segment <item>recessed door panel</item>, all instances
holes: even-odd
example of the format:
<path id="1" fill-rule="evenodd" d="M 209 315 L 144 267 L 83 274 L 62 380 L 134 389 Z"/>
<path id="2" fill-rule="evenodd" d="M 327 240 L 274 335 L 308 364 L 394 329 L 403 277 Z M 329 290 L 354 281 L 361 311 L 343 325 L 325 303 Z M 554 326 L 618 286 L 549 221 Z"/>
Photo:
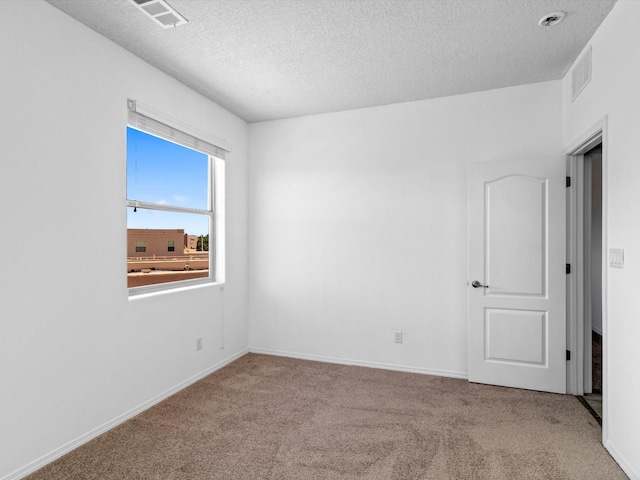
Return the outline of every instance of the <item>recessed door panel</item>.
<path id="1" fill-rule="evenodd" d="M 547 360 L 546 352 L 548 340 L 547 335 L 547 312 L 488 308 L 485 312 L 485 361 L 498 362 L 517 365 L 528 365 L 547 366 Z"/>
<path id="2" fill-rule="evenodd" d="M 487 182 L 485 188 L 486 216 L 486 253 L 487 277 L 490 287 L 489 294 L 500 295 L 544 296 L 546 291 L 545 284 L 546 245 L 547 239 L 546 231 L 547 215 L 547 180 L 539 178 L 519 175 L 514 175 Z"/>

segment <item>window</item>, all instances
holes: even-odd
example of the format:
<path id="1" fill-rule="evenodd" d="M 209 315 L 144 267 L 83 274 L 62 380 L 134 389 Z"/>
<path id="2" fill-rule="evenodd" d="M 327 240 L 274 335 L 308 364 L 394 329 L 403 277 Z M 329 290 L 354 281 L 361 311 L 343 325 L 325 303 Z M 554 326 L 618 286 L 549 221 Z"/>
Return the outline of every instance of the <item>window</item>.
<path id="1" fill-rule="evenodd" d="M 136 240 L 135 248 L 135 252 L 138 253 L 142 253 L 146 252 L 146 241 L 144 240 Z"/>
<path id="2" fill-rule="evenodd" d="M 161 122 L 140 112 L 139 105 L 130 100 L 127 134 L 127 280 L 130 294 L 135 294 L 206 282 L 222 281 L 222 246 L 224 174 L 224 149 Z"/>

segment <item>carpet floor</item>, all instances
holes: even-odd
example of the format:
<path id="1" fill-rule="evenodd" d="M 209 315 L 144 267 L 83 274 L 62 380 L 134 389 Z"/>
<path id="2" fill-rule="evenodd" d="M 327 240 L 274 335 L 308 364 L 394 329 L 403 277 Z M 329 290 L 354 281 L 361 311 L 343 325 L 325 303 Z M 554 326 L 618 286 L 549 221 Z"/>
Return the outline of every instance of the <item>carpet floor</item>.
<path id="1" fill-rule="evenodd" d="M 601 427 L 575 397 L 474 384 L 463 380 L 252 354 L 247 355 L 30 475 L 28 480 L 61 479 L 163 479 L 236 479 L 363 480 L 414 479 L 563 479 L 627 479 L 624 473 L 601 445 Z"/>

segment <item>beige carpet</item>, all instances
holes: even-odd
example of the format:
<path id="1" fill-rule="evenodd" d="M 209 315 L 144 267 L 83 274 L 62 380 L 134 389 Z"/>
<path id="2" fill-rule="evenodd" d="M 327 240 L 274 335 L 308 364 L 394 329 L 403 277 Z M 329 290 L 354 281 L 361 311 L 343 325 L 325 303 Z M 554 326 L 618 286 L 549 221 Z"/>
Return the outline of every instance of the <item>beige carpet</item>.
<path id="1" fill-rule="evenodd" d="M 509 479 L 623 479 L 627 478 L 601 445 L 601 428 L 575 397 L 472 384 L 461 380 L 250 354 L 29 476 L 29 480 L 54 479 L 363 479 Z"/>

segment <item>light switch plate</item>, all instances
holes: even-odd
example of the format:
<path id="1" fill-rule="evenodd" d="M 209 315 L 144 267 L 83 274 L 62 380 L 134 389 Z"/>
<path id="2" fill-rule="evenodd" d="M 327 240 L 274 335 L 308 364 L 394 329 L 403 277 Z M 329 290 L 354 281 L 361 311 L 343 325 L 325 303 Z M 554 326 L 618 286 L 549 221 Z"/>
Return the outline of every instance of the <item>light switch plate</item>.
<path id="1" fill-rule="evenodd" d="M 610 248 L 609 251 L 609 266 L 613 268 L 624 268 L 624 249 L 618 248 Z"/>

